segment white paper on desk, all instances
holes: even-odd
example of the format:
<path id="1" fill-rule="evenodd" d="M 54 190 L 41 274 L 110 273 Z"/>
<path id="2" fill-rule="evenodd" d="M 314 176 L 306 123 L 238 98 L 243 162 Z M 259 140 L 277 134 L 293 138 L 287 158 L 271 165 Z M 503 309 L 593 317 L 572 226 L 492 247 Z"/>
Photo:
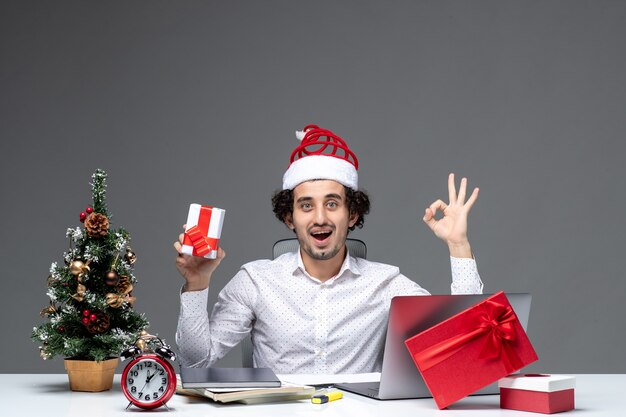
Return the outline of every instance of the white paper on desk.
<path id="1" fill-rule="evenodd" d="M 285 382 L 287 381 L 293 384 L 302 385 L 326 385 L 342 383 L 365 382 L 371 382 L 380 381 L 381 374 L 378 372 L 373 373 L 345 374 L 278 374 L 277 376 L 280 380 Z"/>

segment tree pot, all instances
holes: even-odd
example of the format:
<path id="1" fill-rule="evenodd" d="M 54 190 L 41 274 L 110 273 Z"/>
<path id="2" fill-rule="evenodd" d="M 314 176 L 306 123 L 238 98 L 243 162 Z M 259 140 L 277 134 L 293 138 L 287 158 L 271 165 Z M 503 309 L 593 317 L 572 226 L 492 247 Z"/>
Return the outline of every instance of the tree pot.
<path id="1" fill-rule="evenodd" d="M 98 362 L 91 360 L 70 359 L 64 359 L 65 368 L 68 374 L 70 389 L 73 391 L 98 392 L 108 390 L 112 388 L 113 378 L 119 359 L 115 358 L 108 359 Z"/>

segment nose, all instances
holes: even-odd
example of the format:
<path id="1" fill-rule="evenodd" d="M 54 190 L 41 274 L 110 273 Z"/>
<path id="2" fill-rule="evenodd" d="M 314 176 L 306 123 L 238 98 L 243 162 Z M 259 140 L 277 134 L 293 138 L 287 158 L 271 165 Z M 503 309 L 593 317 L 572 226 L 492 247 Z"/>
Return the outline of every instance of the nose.
<path id="1" fill-rule="evenodd" d="M 316 224 L 322 225 L 326 223 L 326 218 L 327 220 L 325 208 L 323 205 L 317 207 L 315 213 L 315 220 Z"/>

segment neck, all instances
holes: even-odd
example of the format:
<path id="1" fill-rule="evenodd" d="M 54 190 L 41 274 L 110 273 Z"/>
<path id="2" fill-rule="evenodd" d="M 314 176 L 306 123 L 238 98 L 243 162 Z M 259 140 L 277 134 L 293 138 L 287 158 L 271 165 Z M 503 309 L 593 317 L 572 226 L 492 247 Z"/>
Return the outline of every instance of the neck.
<path id="1" fill-rule="evenodd" d="M 300 250 L 301 257 L 306 271 L 309 275 L 323 282 L 325 282 L 338 274 L 340 270 L 346 255 L 346 246 L 343 247 L 333 258 L 325 260 L 320 260 L 309 257 L 304 251 Z"/>

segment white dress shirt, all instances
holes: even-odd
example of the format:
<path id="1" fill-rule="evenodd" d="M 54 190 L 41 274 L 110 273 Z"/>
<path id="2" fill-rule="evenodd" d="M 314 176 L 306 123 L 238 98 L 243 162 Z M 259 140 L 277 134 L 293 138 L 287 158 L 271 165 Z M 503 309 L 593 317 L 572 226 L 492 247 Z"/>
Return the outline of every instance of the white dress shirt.
<path id="1" fill-rule="evenodd" d="M 306 273 L 299 251 L 295 253 L 287 253 L 274 260 L 261 260 L 245 264 L 220 293 L 210 318 L 207 313 L 208 290 L 182 293 L 176 339 L 182 366 L 191 367 L 210 366 L 235 346 L 250 332 L 252 337 L 254 365 L 258 367 L 270 367 L 278 374 L 301 373 L 321 373 L 325 374 L 379 372 L 382 364 L 382 353 L 391 298 L 398 295 L 430 295 L 427 291 L 400 273 L 397 267 L 346 256 L 338 274 L 324 283 Z M 483 286 L 473 259 L 451 258 L 452 276 L 452 294 L 481 294 Z"/>

